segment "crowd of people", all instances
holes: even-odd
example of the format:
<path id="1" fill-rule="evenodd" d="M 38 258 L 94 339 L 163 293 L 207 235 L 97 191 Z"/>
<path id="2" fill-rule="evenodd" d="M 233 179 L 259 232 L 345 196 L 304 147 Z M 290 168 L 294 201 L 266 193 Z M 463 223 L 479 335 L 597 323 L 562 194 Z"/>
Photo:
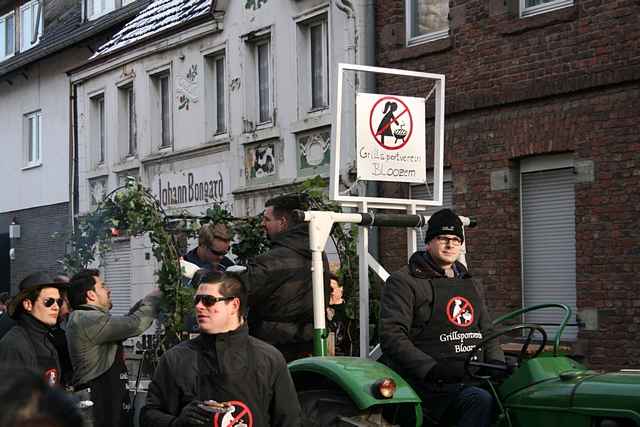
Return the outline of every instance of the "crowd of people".
<path id="1" fill-rule="evenodd" d="M 181 427 L 210 425 L 300 426 L 305 424 L 287 362 L 313 353 L 313 303 L 308 225 L 299 222 L 293 210 L 307 208 L 299 195 L 287 195 L 267 201 L 262 224 L 272 244 L 268 253 L 250 259 L 239 273 L 228 255 L 232 236 L 224 224 L 205 224 L 200 230 L 197 247 L 185 254 L 183 259 L 196 266 L 190 284 L 195 289 L 193 322 L 198 335 L 171 348 L 162 355 L 149 386 L 146 402 L 140 413 L 140 425 Z M 98 269 L 85 269 L 68 278 L 37 271 L 23 279 L 14 298 L 0 295 L 0 364 L 19 393 L 9 396 L 6 382 L 0 389 L 0 426 L 9 425 L 5 414 L 11 414 L 14 425 L 121 427 L 132 425 L 133 415 L 122 341 L 143 334 L 158 316 L 161 297 L 159 289 L 148 294 L 122 316 L 111 314 L 111 292 Z M 466 354 L 488 329 L 491 322 L 479 288 L 463 265 L 457 261 L 464 238 L 462 223 L 453 211 L 441 210 L 429 219 L 424 251 L 415 252 L 406 267 L 390 275 L 381 295 L 380 332 L 383 361 L 406 378 L 425 402 L 426 419 L 453 426 L 489 426 L 495 410 L 492 395 L 469 379 L 461 366 Z M 325 258 L 325 300 L 334 306 L 343 303 L 342 291 Z M 441 340 L 443 334 L 459 331 L 471 337 L 469 350 L 461 352 L 455 340 Z M 498 345 L 485 348 L 482 357 L 494 363 L 504 363 L 504 357 Z M 80 417 L 77 409 L 81 400 L 93 415 Z M 330 321 L 335 313 L 331 308 L 326 312 Z"/>

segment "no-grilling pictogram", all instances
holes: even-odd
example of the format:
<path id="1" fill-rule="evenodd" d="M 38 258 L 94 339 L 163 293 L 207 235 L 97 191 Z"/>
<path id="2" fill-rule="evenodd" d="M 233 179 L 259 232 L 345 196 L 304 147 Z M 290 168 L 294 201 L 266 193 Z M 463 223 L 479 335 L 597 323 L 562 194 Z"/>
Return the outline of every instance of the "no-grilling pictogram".
<path id="1" fill-rule="evenodd" d="M 409 141 L 413 132 L 413 117 L 409 108 L 404 101 L 397 97 L 391 96 L 383 96 L 375 102 L 371 108 L 369 116 L 369 126 L 371 133 L 378 145 L 387 150 L 396 150 L 405 146 Z"/>
<path id="2" fill-rule="evenodd" d="M 467 327 L 473 324 L 474 320 L 474 307 L 467 299 L 461 296 L 454 296 L 447 302 L 446 312 L 448 320 L 457 327 Z"/>
<path id="3" fill-rule="evenodd" d="M 230 401 L 228 402 L 235 410 L 225 413 L 216 413 L 214 417 L 213 424 L 214 427 L 229 427 L 233 426 L 238 427 L 253 427 L 253 414 L 246 404 L 240 401 Z"/>

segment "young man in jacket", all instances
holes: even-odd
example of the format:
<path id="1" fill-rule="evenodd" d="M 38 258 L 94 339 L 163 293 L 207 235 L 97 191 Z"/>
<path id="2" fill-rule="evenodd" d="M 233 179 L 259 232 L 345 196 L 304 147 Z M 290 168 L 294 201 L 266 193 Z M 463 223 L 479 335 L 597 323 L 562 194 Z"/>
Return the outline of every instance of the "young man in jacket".
<path id="1" fill-rule="evenodd" d="M 61 383 L 62 374 L 58 353 L 51 340 L 51 331 L 56 324 L 60 308 L 64 303 L 60 293 L 61 283 L 55 282 L 54 278 L 45 272 L 37 272 L 29 275 L 19 283 L 19 292 L 11 301 L 8 307 L 8 315 L 16 321 L 16 325 L 8 331 L 0 341 L 0 365 L 7 367 L 20 368 L 29 368 L 42 376 L 49 385 L 57 385 Z"/>
<path id="2" fill-rule="evenodd" d="M 249 260 L 244 276 L 249 292 L 249 322 L 250 334 L 271 344 L 280 350 L 288 361 L 313 353 L 313 297 L 311 263 L 311 254 L 308 223 L 300 222 L 293 214 L 293 209 L 305 210 L 308 204 L 302 194 L 290 194 L 271 199 L 266 202 L 262 224 L 271 242 L 271 250 L 265 254 Z M 331 291 L 327 258 L 323 253 L 325 301 L 329 301 L 329 296 Z"/>
<path id="3" fill-rule="evenodd" d="M 88 269 L 80 272 L 73 276 L 69 285 L 68 297 L 73 309 L 67 323 L 67 338 L 70 356 L 74 371 L 73 384 L 76 391 L 90 388 L 93 407 L 94 427 L 120 427 L 129 425 L 131 407 L 127 390 L 128 376 L 123 354 L 122 341 L 141 334 L 150 327 L 156 315 L 160 299 L 159 290 L 149 294 L 135 305 L 126 316 L 112 316 L 109 312 L 112 307 L 111 292 L 101 278 L 98 270 Z"/>
<path id="4" fill-rule="evenodd" d="M 448 425 L 482 427 L 488 427 L 492 420 L 494 401 L 489 392 L 474 385 L 466 375 L 463 367 L 465 358 L 490 330 L 491 321 L 480 292 L 464 266 L 457 261 L 464 238 L 462 222 L 454 212 L 448 209 L 437 211 L 430 219 L 425 239 L 427 251 L 419 251 L 412 255 L 407 266 L 391 275 L 382 290 L 381 303 L 381 346 L 386 362 L 407 379 L 423 399 L 425 415 Z M 483 359 L 495 363 L 504 363 L 504 355 L 495 340 L 484 349 Z"/>
<path id="5" fill-rule="evenodd" d="M 244 317 L 247 295 L 244 285 L 238 277 L 230 273 L 208 272 L 203 276 L 194 299 L 195 309 L 200 332 L 198 337 L 175 346 L 163 355 L 155 372 L 147 394 L 146 406 L 142 409 L 141 420 L 143 425 L 149 427 L 184 427 L 202 425 L 230 425 L 227 420 L 234 420 L 233 425 L 295 427 L 301 426 L 301 412 L 293 382 L 284 359 L 275 348 L 249 335 Z"/>
<path id="6" fill-rule="evenodd" d="M 231 235 L 228 227 L 223 224 L 206 223 L 199 229 L 198 246 L 185 254 L 184 260 L 194 264 L 203 269 L 214 271 L 224 272 L 226 269 L 234 264 L 230 258 L 226 256 L 229 251 L 231 239 Z"/>

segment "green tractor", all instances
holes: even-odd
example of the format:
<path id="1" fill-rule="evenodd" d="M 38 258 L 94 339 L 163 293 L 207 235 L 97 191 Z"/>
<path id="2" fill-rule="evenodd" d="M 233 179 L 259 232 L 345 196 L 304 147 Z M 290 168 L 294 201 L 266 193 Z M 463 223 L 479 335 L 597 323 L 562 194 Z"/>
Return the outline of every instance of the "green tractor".
<path id="1" fill-rule="evenodd" d="M 571 308 L 560 304 L 546 304 L 521 309 L 496 319 L 494 323 L 496 332 L 488 336 L 469 353 L 465 365 L 469 375 L 485 385 L 494 395 L 498 404 L 495 427 L 640 427 L 640 370 L 626 370 L 610 373 L 591 370 L 561 353 L 560 338 L 571 317 Z M 321 254 L 331 227 L 335 222 L 347 222 L 365 226 L 394 226 L 415 227 L 425 223 L 426 218 L 420 215 L 370 214 L 345 214 L 330 212 L 309 211 L 300 214 L 309 223 L 313 257 L 315 328 L 315 356 L 290 362 L 289 366 L 308 425 L 333 426 L 344 425 L 361 426 L 432 425 L 423 419 L 420 398 L 403 378 L 386 366 L 371 359 L 368 351 L 361 346 L 361 357 L 327 357 L 327 335 L 324 320 L 325 307 L 323 299 Z M 550 308 L 564 310 L 564 316 L 553 339 L 553 345 L 547 346 L 547 333 L 544 327 L 536 324 L 522 323 L 505 326 L 505 322 L 519 320 L 525 312 Z M 493 365 L 475 361 L 474 355 L 489 341 L 509 337 L 512 341 L 514 334 L 520 338 L 517 350 L 506 351 L 508 366 Z M 368 294 L 361 284 L 360 293 L 367 301 L 361 305 L 361 320 L 368 324 Z M 492 373 L 497 372 L 501 380 L 495 382 L 492 375 L 480 375 L 476 372 Z M 470 219 L 461 217 L 466 226 L 471 223 Z"/>

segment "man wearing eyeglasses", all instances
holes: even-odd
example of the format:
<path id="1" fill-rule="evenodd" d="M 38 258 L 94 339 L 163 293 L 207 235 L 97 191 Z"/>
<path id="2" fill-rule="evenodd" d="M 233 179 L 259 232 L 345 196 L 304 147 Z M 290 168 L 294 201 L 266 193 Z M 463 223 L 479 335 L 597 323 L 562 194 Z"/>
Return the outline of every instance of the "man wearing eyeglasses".
<path id="1" fill-rule="evenodd" d="M 426 250 L 417 252 L 412 255 L 407 266 L 391 275 L 382 290 L 380 318 L 381 332 L 381 345 L 385 361 L 407 379 L 425 402 L 423 409 L 426 416 L 446 425 L 484 427 L 490 426 L 494 409 L 493 397 L 487 390 L 478 387 L 465 375 L 464 364 L 467 355 L 491 329 L 491 321 L 480 292 L 464 265 L 458 262 L 464 240 L 462 222 L 451 209 L 442 209 L 430 217 L 425 240 Z M 492 341 L 484 350 L 483 359 L 499 364 L 504 362 L 504 356 L 496 341 Z"/>
<path id="2" fill-rule="evenodd" d="M 190 251 L 184 256 L 184 260 L 195 264 L 199 267 L 207 270 L 224 272 L 230 266 L 234 265 L 232 260 L 225 255 L 229 252 L 231 237 L 228 227 L 223 224 L 218 224 L 206 223 L 200 228 L 198 240 L 198 246 Z"/>
<path id="3" fill-rule="evenodd" d="M 200 332 L 199 336 L 176 346 L 167 351 L 160 360 L 148 390 L 146 405 L 142 410 L 141 419 L 143 425 L 149 427 L 227 426 L 238 425 L 261 427 L 273 426 L 290 427 L 301 425 L 300 416 L 301 412 L 293 382 L 283 357 L 274 347 L 249 335 L 245 319 L 247 293 L 243 283 L 236 275 L 229 273 L 208 272 L 202 277 L 194 298 L 194 305 Z"/>
<path id="4" fill-rule="evenodd" d="M 29 368 L 40 374 L 51 385 L 60 384 L 62 375 L 61 367 L 57 350 L 49 338 L 52 328 L 56 325 L 59 312 L 64 303 L 59 291 L 63 284 L 55 281 L 53 277 L 43 271 L 29 275 L 19 283 L 19 292 L 10 302 L 8 308 L 8 314 L 16 321 L 16 325 L 0 340 L 0 365 L 5 367 L 24 368 Z"/>
<path id="5" fill-rule="evenodd" d="M 90 389 L 93 405 L 93 427 L 125 427 L 129 425 L 131 407 L 127 388 L 128 384 L 128 374 L 124 359 L 122 341 L 141 334 L 150 327 L 156 315 L 160 300 L 160 290 L 153 291 L 133 306 L 126 316 L 116 316 L 109 314 L 112 307 L 111 292 L 106 283 L 101 279 L 99 270 L 88 269 L 81 271 L 72 277 L 69 285 L 68 298 L 74 311 L 70 313 L 67 325 L 67 338 L 69 351 L 74 371 L 72 383 L 76 391 Z"/>

